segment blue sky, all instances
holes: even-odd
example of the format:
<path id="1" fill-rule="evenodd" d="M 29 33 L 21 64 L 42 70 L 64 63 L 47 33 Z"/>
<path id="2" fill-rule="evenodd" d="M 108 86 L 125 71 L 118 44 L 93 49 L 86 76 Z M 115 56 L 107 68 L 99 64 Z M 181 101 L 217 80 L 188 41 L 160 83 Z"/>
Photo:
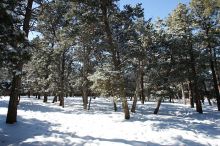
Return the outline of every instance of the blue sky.
<path id="1" fill-rule="evenodd" d="M 155 19 L 159 16 L 160 18 L 164 18 L 167 17 L 170 12 L 174 9 L 175 9 L 179 2 L 180 3 L 189 4 L 190 0 L 120 0 L 118 4 L 122 9 L 123 5 L 128 4 L 134 5 L 138 3 L 142 3 L 142 7 L 144 8 L 145 17 L 146 19 L 151 18 Z"/>

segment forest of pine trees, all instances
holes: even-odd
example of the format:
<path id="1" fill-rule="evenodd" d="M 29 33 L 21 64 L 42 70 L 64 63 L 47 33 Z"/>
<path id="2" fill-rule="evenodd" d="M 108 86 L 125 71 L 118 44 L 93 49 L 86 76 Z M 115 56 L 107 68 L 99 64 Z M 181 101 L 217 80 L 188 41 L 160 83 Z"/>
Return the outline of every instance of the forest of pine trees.
<path id="1" fill-rule="evenodd" d="M 220 95 L 219 91 L 220 77 L 220 0 L 191 0 L 189 5 L 180 3 L 166 18 L 153 20 L 144 17 L 144 9 L 140 3 L 135 6 L 125 5 L 122 10 L 118 5 L 118 0 L 19 0 L 1 0 L 0 5 L 0 95 L 10 95 L 6 123 L 14 124 L 17 120 L 17 107 L 20 95 L 35 96 L 47 103 L 47 96 L 54 96 L 53 102 L 60 101 L 59 105 L 65 108 L 65 97 L 78 96 L 82 96 L 82 109 L 89 110 L 89 96 L 99 97 L 97 96 L 110 97 L 114 99 L 112 105 L 117 112 L 117 105 L 119 100 L 122 105 L 125 119 L 130 119 L 130 112 L 135 112 L 137 100 L 140 100 L 142 104 L 150 100 L 156 100 L 158 103 L 154 113 L 157 114 L 162 101 L 167 99 L 171 102 L 175 99 L 182 99 L 183 103 L 191 105 L 199 113 L 203 113 L 202 102 L 206 99 L 215 101 L 217 106 L 218 111 L 220 111 Z M 27 38 L 34 33 L 40 34 L 32 40 Z M 134 101 L 132 107 L 128 107 L 128 100 Z"/>

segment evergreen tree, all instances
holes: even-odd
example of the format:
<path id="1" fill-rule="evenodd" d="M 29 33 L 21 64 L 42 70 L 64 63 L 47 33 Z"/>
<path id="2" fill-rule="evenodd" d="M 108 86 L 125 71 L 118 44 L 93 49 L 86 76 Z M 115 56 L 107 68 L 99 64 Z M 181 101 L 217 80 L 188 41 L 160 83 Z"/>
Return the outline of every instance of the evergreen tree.
<path id="1" fill-rule="evenodd" d="M 217 4 L 218 0 L 206 0 L 202 1 L 198 0 L 193 0 L 190 4 L 194 18 L 194 24 L 196 28 L 197 26 L 197 35 L 199 39 L 198 42 L 198 46 L 202 49 L 203 49 L 207 50 L 210 61 L 209 61 L 212 74 L 214 90 L 215 90 L 215 96 L 217 100 L 217 105 L 219 112 L 220 110 L 220 96 L 218 86 L 218 82 L 217 78 L 216 67 L 214 62 L 215 58 L 214 54 L 215 50 L 216 47 L 219 46 L 219 38 L 217 37 L 219 32 L 215 30 L 217 30 L 219 23 L 219 18 L 218 16 L 219 8 Z"/>
<path id="2" fill-rule="evenodd" d="M 27 4 L 23 1 L 16 2 L 18 1 L 8 0 L 10 1 L 2 1 L 0 5 L 1 9 L 1 13 L 0 17 L 1 21 L 1 33 L 3 32 L 4 36 L 3 34 L 4 40 L 1 36 L 1 53 L 4 56 L 2 60 L 12 74 L 12 80 L 11 85 L 10 98 L 8 107 L 8 111 L 6 121 L 6 123 L 12 124 L 16 122 L 17 114 L 17 99 L 19 95 L 20 91 L 21 83 L 21 78 L 23 65 L 29 58 L 29 53 L 28 55 L 29 50 L 28 43 L 27 39 L 30 28 L 29 25 L 31 17 L 31 12 L 32 8 L 33 0 L 28 0 Z M 20 13 L 24 13 L 24 17 L 21 17 Z M 20 23 L 24 27 L 20 28 Z"/>
<path id="3" fill-rule="evenodd" d="M 193 31 L 192 26 L 192 18 L 188 8 L 183 4 L 179 4 L 175 10 L 173 12 L 169 18 L 168 22 L 170 30 L 170 32 L 173 36 L 173 40 L 177 40 L 178 44 L 178 45 L 182 44 L 180 49 L 178 46 L 178 51 L 179 51 L 177 55 L 178 58 L 174 59 L 176 61 L 180 59 L 181 57 L 184 64 L 183 65 L 187 66 L 188 62 L 190 64 L 189 69 L 190 67 L 190 71 L 185 70 L 187 71 L 184 72 L 188 72 L 188 77 L 186 76 L 191 84 L 191 89 L 190 87 L 191 93 L 191 107 L 193 107 L 194 101 L 192 100 L 195 100 L 197 112 L 202 113 L 202 108 L 200 99 L 199 95 L 198 84 L 198 77 L 196 69 L 196 59 L 194 43 L 192 31 Z M 186 56 L 190 56 L 185 58 L 190 58 L 189 60 L 185 60 L 183 57 Z M 176 69 L 178 69 L 178 66 L 175 66 Z"/>

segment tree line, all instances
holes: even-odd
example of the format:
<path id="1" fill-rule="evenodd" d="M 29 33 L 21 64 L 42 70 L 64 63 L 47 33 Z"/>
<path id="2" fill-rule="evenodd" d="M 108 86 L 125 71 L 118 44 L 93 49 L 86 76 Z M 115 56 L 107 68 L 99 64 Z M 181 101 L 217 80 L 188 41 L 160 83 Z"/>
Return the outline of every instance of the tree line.
<path id="1" fill-rule="evenodd" d="M 220 70 L 219 64 L 220 34 L 220 4 L 218 0 L 192 0 L 189 5 L 180 3 L 166 18 L 162 19 L 158 18 L 156 21 L 144 18 L 144 9 L 140 3 L 134 6 L 126 5 L 120 9 L 118 5 L 118 0 L 65 0 L 61 1 L 55 0 L 2 0 L 0 4 L 0 66 L 1 94 L 9 94 L 10 98 L 8 108 L 6 123 L 16 123 L 18 98 L 20 94 L 34 95 L 39 98 L 43 95 L 45 103 L 49 95 L 54 96 L 54 103 L 59 96 L 60 106 L 64 106 L 64 97 L 69 96 L 78 95 L 82 96 L 83 109 L 88 109 L 88 96 L 96 96 L 113 97 L 114 110 L 117 111 L 117 100 L 121 99 L 125 119 L 130 119 L 130 111 L 135 112 L 137 101 L 140 100 L 142 104 L 146 101 L 152 98 L 157 99 L 158 105 L 154 112 L 157 115 L 161 101 L 165 98 L 171 99 L 180 98 L 184 101 L 189 98 L 192 109 L 196 104 L 196 111 L 203 114 L 202 102 L 204 98 L 216 100 L 218 111 L 220 111 L 220 96 L 219 92 Z M 28 40 L 28 36 L 34 31 L 40 34 L 32 40 Z M 127 101 L 127 97 L 132 97 L 133 103 L 130 110 Z"/>

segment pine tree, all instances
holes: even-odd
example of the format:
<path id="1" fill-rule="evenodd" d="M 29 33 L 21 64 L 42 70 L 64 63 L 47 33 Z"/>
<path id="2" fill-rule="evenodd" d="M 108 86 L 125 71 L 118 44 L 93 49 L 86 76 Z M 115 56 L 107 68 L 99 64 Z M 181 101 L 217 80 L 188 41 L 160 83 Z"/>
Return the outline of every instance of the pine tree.
<path id="1" fill-rule="evenodd" d="M 81 88 L 82 94 L 83 103 L 83 107 L 85 110 L 89 108 L 87 106 L 88 104 L 88 96 L 92 94 L 91 90 L 89 88 L 91 83 L 90 82 L 88 78 L 89 74 L 92 74 L 94 69 L 93 68 L 97 58 L 96 57 L 96 53 L 99 52 L 98 50 L 100 43 L 100 39 L 102 36 L 100 23 L 98 19 L 99 15 L 99 10 L 96 5 L 96 3 L 88 1 L 89 2 L 85 2 L 77 1 L 79 2 L 75 3 L 75 7 L 72 7 L 72 12 L 67 16 L 74 19 L 74 23 L 69 25 L 69 27 L 72 31 L 74 33 L 70 33 L 69 37 L 73 39 L 76 47 L 74 51 L 75 59 L 77 59 L 81 64 L 80 75 L 80 83 L 79 87 Z"/>
<path id="2" fill-rule="evenodd" d="M 29 50 L 28 43 L 27 39 L 30 28 L 29 25 L 31 17 L 31 12 L 32 8 L 33 0 L 28 0 L 28 2 L 24 4 L 24 1 L 19 1 L 19 2 L 11 0 L 7 1 L 2 1 L 1 4 L 1 15 L 0 19 L 2 19 L 5 21 L 1 21 L 1 27 L 2 31 L 0 31 L 4 33 L 4 38 L 5 39 L 1 38 L 1 48 L 3 48 L 1 54 L 4 54 L 3 61 L 6 65 L 7 63 L 7 67 L 12 73 L 12 80 L 11 84 L 12 84 L 9 103 L 8 107 L 8 111 L 6 121 L 6 123 L 13 124 L 17 119 L 17 99 L 19 95 L 21 84 L 21 77 L 22 73 L 23 65 L 29 58 L 29 53 L 28 55 Z M 21 18 L 19 14 L 23 12 L 24 14 L 24 19 Z M 20 24 L 22 24 L 22 28 L 21 30 Z M 22 11 L 23 9 L 21 8 L 27 8 Z"/>
<path id="3" fill-rule="evenodd" d="M 206 49 L 208 51 L 208 55 L 210 59 L 209 64 L 210 62 L 210 67 L 212 74 L 213 81 L 213 85 L 215 90 L 215 96 L 217 100 L 217 105 L 219 112 L 220 110 L 220 96 L 218 87 L 218 83 L 216 71 L 216 67 L 214 61 L 215 58 L 214 55 L 213 56 L 215 48 L 219 45 L 218 38 L 216 32 L 217 29 L 219 24 L 219 20 L 218 16 L 219 8 L 217 5 L 218 0 L 206 0 L 202 1 L 198 0 L 192 0 L 191 4 L 190 4 L 194 18 L 194 23 L 197 28 L 197 34 L 199 39 L 198 42 L 200 45 L 198 46 L 202 49 Z"/>
<path id="4" fill-rule="evenodd" d="M 190 62 L 190 70 L 188 74 L 189 75 L 193 75 L 188 77 L 188 79 L 191 84 L 191 93 L 193 93 L 191 99 L 191 107 L 193 107 L 194 101 L 192 100 L 195 100 L 197 112 L 202 113 L 202 108 L 200 99 L 199 95 L 198 84 L 198 77 L 196 69 L 196 60 L 195 56 L 194 43 L 192 31 L 193 31 L 192 26 L 192 18 L 188 8 L 187 8 L 185 4 L 179 4 L 175 10 L 173 12 L 169 18 L 168 22 L 170 30 L 170 32 L 173 36 L 173 39 L 179 39 L 182 45 L 181 44 L 182 48 L 180 49 L 179 47 L 179 50 L 183 50 L 183 51 L 178 52 L 182 54 L 177 56 L 180 57 L 183 55 L 189 56 L 190 60 L 188 61 L 184 61 L 186 64 L 186 62 Z M 178 46 L 180 44 L 179 42 Z"/>

